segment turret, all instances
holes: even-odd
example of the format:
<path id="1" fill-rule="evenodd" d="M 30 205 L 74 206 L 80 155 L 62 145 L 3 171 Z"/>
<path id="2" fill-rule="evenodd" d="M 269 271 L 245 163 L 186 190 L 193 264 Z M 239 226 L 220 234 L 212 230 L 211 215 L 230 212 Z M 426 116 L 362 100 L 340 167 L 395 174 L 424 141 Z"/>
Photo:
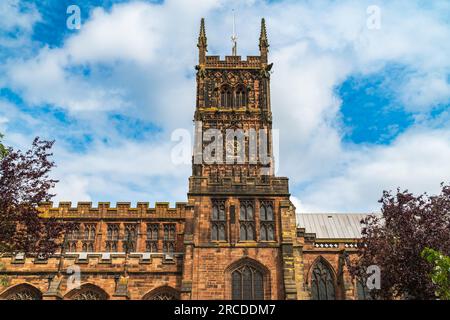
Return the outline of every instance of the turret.
<path id="1" fill-rule="evenodd" d="M 201 20 L 200 30 L 197 47 L 199 48 L 199 64 L 203 66 L 206 62 L 207 42 L 204 19 L 203 17 Z"/>
<path id="2" fill-rule="evenodd" d="M 261 29 L 259 41 L 259 47 L 260 51 L 261 61 L 263 64 L 267 64 L 268 60 L 268 49 L 269 45 L 267 37 L 266 27 L 264 18 L 262 18 L 261 23 Z"/>

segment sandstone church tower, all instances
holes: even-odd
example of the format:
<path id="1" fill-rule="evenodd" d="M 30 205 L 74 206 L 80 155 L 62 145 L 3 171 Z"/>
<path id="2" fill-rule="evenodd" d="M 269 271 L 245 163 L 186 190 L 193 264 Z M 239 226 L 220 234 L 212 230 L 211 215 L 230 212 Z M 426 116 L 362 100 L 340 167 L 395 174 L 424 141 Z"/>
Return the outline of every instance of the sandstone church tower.
<path id="1" fill-rule="evenodd" d="M 224 61 L 218 56 L 207 56 L 207 40 L 204 21 L 202 18 L 198 41 L 199 63 L 196 67 L 197 97 L 194 119 L 196 127 L 192 172 L 189 182 L 188 202 L 194 205 L 193 216 L 186 219 L 185 232 L 185 268 L 183 274 L 182 292 L 194 299 L 296 299 L 293 244 L 296 236 L 295 209 L 289 199 L 288 178 L 274 176 L 274 165 L 272 139 L 272 113 L 270 99 L 270 70 L 273 64 L 268 64 L 269 46 L 264 18 L 262 19 L 259 41 L 260 56 L 248 56 L 245 61 L 238 55 L 226 56 Z"/>
<path id="2" fill-rule="evenodd" d="M 172 209 L 167 202 L 155 202 L 154 208 L 147 202 L 138 202 L 134 208 L 130 202 L 100 202 L 94 207 L 91 202 L 61 202 L 55 207 L 52 202 L 42 204 L 39 208 L 43 217 L 62 219 L 74 223 L 74 228 L 63 237 L 60 251 L 47 258 L 31 252 L 0 255 L 0 277 L 8 279 L 6 283 L 0 282 L 0 299 L 17 300 L 29 299 L 36 300 L 102 300 L 107 299 L 122 300 L 215 299 L 252 300 L 312 299 L 319 300 L 344 299 L 365 299 L 367 295 L 362 283 L 352 278 L 345 266 L 346 257 L 357 255 L 362 214 L 310 214 L 302 212 L 296 221 L 295 208 L 291 202 L 287 177 L 276 177 L 272 135 L 272 108 L 270 98 L 270 71 L 273 65 L 268 63 L 269 46 L 264 18 L 261 22 L 258 56 L 249 56 L 244 59 L 237 55 L 235 42 L 231 55 L 221 60 L 219 56 L 208 56 L 205 24 L 202 18 L 198 42 L 199 60 L 196 70 L 197 94 L 194 118 L 196 131 L 191 175 L 189 179 L 188 202 L 177 202 Z M 74 269 L 79 276 L 76 287 L 73 280 Z"/>

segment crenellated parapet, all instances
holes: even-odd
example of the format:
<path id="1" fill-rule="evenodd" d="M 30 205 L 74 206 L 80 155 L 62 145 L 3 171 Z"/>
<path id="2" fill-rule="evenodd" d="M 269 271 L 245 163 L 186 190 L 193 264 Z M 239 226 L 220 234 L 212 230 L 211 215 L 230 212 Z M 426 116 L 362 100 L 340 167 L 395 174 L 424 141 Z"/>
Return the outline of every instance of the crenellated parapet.
<path id="1" fill-rule="evenodd" d="M 41 203 L 39 208 L 42 212 L 44 217 L 71 218 L 93 218 L 97 219 L 110 218 L 134 218 L 155 218 L 162 219 L 166 218 L 177 219 L 184 219 L 186 215 L 186 211 L 192 210 L 193 206 L 185 202 L 177 202 L 174 208 L 171 208 L 168 202 L 156 202 L 155 207 L 150 207 L 149 202 L 138 202 L 136 206 L 132 207 L 130 202 L 118 202 L 115 206 L 111 206 L 111 202 L 99 202 L 96 207 L 92 205 L 92 202 L 78 202 L 76 206 L 72 206 L 72 202 L 61 202 L 55 207 L 52 202 Z"/>
<path id="2" fill-rule="evenodd" d="M 241 56 L 225 56 L 225 59 L 221 59 L 220 56 L 206 56 L 206 63 L 205 67 L 213 69 L 228 69 L 232 68 L 247 69 L 261 69 L 261 56 L 247 56 L 245 60 L 242 60 Z"/>

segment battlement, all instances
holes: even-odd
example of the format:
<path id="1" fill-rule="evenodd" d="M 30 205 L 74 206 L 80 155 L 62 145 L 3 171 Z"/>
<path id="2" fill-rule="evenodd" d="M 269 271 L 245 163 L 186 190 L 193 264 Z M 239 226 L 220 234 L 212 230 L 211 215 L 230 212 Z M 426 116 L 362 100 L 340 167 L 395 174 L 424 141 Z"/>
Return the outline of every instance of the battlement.
<path id="1" fill-rule="evenodd" d="M 236 193 L 244 195 L 273 196 L 289 196 L 289 189 L 288 178 L 282 177 L 274 177 L 270 176 L 264 177 L 223 177 L 216 179 L 209 177 L 201 177 L 191 176 L 189 180 L 189 195 L 214 194 L 218 195 L 221 194 L 225 195 L 232 193 Z"/>
<path id="2" fill-rule="evenodd" d="M 262 61 L 260 56 L 246 56 L 246 60 L 242 60 L 240 56 L 225 56 L 225 60 L 221 60 L 219 56 L 206 56 L 206 68 L 217 69 L 222 69 L 220 68 L 227 69 L 233 68 L 246 69 L 260 69 Z"/>
<path id="3" fill-rule="evenodd" d="M 134 218 L 165 218 L 184 219 L 186 210 L 192 210 L 192 205 L 186 202 L 177 202 L 174 208 L 170 208 L 169 202 L 156 202 L 155 207 L 151 208 L 149 206 L 149 202 L 138 202 L 136 207 L 131 207 L 131 202 L 120 202 L 116 203 L 115 207 L 111 207 L 111 202 L 99 202 L 97 207 L 93 207 L 91 202 L 78 202 L 76 207 L 72 207 L 72 202 L 61 202 L 55 207 L 52 202 L 41 203 L 39 207 L 44 217 L 71 218 Z"/>

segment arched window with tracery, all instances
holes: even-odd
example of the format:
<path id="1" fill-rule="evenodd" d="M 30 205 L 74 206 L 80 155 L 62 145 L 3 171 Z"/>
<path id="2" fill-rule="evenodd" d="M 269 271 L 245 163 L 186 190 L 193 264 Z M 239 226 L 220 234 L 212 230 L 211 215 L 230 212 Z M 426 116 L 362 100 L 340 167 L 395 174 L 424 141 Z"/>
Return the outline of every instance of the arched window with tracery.
<path id="1" fill-rule="evenodd" d="M 360 300 L 372 300 L 373 298 L 370 293 L 370 291 L 366 283 L 367 279 L 365 282 L 364 279 L 359 278 L 357 279 L 356 280 L 356 287 L 357 299 Z"/>
<path id="2" fill-rule="evenodd" d="M 28 284 L 21 284 L 11 288 L 4 293 L 0 296 L 0 300 L 41 300 L 42 298 L 42 293 L 36 288 Z"/>
<path id="3" fill-rule="evenodd" d="M 151 223 L 147 224 L 147 230 L 146 251 L 148 252 L 158 252 L 158 248 L 159 230 L 159 224 L 155 223 Z"/>
<path id="4" fill-rule="evenodd" d="M 67 234 L 67 238 L 65 250 L 68 252 L 76 252 L 77 250 L 77 245 L 80 233 L 80 225 L 78 224 L 74 224 Z"/>
<path id="5" fill-rule="evenodd" d="M 175 289 L 171 287 L 165 286 L 153 290 L 145 295 L 142 299 L 145 300 L 178 300 L 180 299 L 179 292 Z"/>
<path id="6" fill-rule="evenodd" d="M 314 300 L 335 300 L 336 296 L 336 290 L 334 282 L 334 278 L 333 273 L 330 267 L 320 258 L 315 264 L 312 270 L 311 277 L 311 298 Z"/>
<path id="7" fill-rule="evenodd" d="M 233 97 L 231 89 L 228 85 L 223 85 L 220 92 L 220 106 L 223 108 L 231 108 L 233 105 Z"/>
<path id="8" fill-rule="evenodd" d="M 76 300 L 107 300 L 108 296 L 104 290 L 99 287 L 95 285 L 89 284 L 85 284 L 80 287 L 81 288 L 74 289 L 65 296 L 65 299 Z"/>
<path id="9" fill-rule="evenodd" d="M 271 241 L 275 240 L 275 226 L 273 210 L 273 203 L 270 201 L 261 201 L 260 206 L 260 241 Z"/>
<path id="10" fill-rule="evenodd" d="M 166 253 L 170 254 L 175 252 L 175 247 L 176 229 L 176 225 L 174 224 L 164 224 L 163 231 L 164 231 L 163 252 Z"/>
<path id="11" fill-rule="evenodd" d="M 232 271 L 231 276 L 231 291 L 233 300 L 264 300 L 264 276 L 262 272 L 256 268 L 250 265 L 246 264 Z"/>
<path id="12" fill-rule="evenodd" d="M 247 104 L 247 92 L 246 88 L 242 85 L 240 85 L 236 88 L 235 97 L 235 105 L 237 108 L 241 108 L 246 106 Z"/>
<path id="13" fill-rule="evenodd" d="M 73 300 L 103 300 L 101 294 L 95 291 L 89 290 L 87 290 L 83 292 L 78 294 L 71 299 Z"/>
<path id="14" fill-rule="evenodd" d="M 226 241 L 226 223 L 225 204 L 225 200 L 216 199 L 212 201 L 212 207 L 211 230 L 211 241 Z"/>
<path id="15" fill-rule="evenodd" d="M 119 232 L 119 225 L 117 224 L 108 224 L 107 228 L 106 251 L 109 252 L 117 252 L 118 248 Z"/>
<path id="16" fill-rule="evenodd" d="M 89 224 L 84 224 L 83 240 L 82 245 L 82 251 L 87 252 L 92 252 L 94 251 L 94 247 L 96 231 L 96 224 L 91 223 Z"/>
<path id="17" fill-rule="evenodd" d="M 240 241 L 250 241 L 255 240 L 255 227 L 254 206 L 253 201 L 247 200 L 240 200 L 240 213 L 239 217 L 240 217 L 239 221 L 240 227 Z"/>

